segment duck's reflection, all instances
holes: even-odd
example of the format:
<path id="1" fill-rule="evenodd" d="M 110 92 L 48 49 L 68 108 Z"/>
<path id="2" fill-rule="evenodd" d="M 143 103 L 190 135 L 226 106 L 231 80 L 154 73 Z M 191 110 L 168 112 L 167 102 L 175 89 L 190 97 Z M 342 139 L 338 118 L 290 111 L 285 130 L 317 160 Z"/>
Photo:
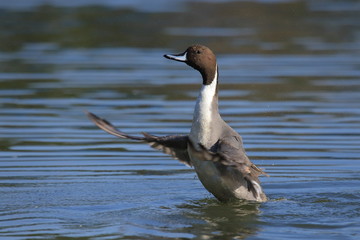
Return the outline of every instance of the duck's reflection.
<path id="1" fill-rule="evenodd" d="M 180 208 L 184 209 L 184 214 L 189 220 L 189 226 L 186 230 L 200 239 L 243 239 L 258 232 L 259 228 L 258 223 L 259 223 L 258 216 L 260 212 L 259 207 L 261 203 L 254 203 L 246 201 L 237 201 L 225 203 L 221 203 L 214 199 L 203 199 L 205 200 L 195 201 L 189 204 L 178 206 Z"/>

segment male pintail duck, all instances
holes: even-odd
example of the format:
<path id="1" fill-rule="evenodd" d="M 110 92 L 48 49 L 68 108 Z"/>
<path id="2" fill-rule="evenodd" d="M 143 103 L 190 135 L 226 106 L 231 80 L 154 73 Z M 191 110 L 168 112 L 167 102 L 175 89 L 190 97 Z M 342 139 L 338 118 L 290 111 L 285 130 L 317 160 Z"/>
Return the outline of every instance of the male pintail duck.
<path id="1" fill-rule="evenodd" d="M 267 198 L 260 185 L 259 175 L 268 175 L 250 161 L 244 150 L 241 136 L 228 125 L 221 117 L 218 110 L 218 68 L 215 55 L 209 48 L 201 45 L 189 46 L 186 51 L 180 54 L 172 54 L 164 55 L 165 58 L 185 63 L 190 66 L 199 71 L 202 77 L 202 86 L 196 102 L 190 134 L 186 136 L 175 135 L 165 136 L 155 136 L 147 133 L 143 133 L 143 137 L 133 136 L 123 133 L 116 128 L 108 121 L 99 117 L 92 113 L 88 112 L 88 117 L 100 128 L 111 134 L 121 138 L 136 140 L 146 142 L 152 147 L 172 156 L 187 165 L 193 166 L 203 186 L 219 200 L 224 202 L 235 199 L 241 199 L 260 202 L 265 202 Z"/>

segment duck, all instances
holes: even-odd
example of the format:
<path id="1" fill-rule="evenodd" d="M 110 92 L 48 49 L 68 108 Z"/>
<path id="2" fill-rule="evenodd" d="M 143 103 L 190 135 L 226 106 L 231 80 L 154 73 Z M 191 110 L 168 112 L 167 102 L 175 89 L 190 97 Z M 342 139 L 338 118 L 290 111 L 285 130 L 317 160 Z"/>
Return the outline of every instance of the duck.
<path id="1" fill-rule="evenodd" d="M 201 73 L 202 83 L 195 105 L 190 133 L 187 135 L 179 135 L 157 136 L 144 132 L 139 136 L 130 135 L 123 132 L 114 126 L 108 121 L 90 112 L 86 112 L 89 119 L 97 125 L 101 129 L 119 138 L 135 140 L 147 143 L 153 148 L 161 151 L 173 157 L 188 166 L 193 167 L 200 181 L 205 188 L 210 193 L 221 202 L 226 202 L 234 200 L 243 200 L 259 202 L 266 202 L 268 199 L 261 186 L 259 176 L 263 175 L 268 176 L 264 171 L 251 162 L 246 153 L 243 144 L 242 137 L 223 120 L 219 112 L 218 101 L 218 79 L 219 73 L 216 57 L 211 49 L 200 44 L 196 44 L 188 47 L 184 52 L 177 54 L 165 54 L 164 57 L 170 60 L 184 63 Z"/>

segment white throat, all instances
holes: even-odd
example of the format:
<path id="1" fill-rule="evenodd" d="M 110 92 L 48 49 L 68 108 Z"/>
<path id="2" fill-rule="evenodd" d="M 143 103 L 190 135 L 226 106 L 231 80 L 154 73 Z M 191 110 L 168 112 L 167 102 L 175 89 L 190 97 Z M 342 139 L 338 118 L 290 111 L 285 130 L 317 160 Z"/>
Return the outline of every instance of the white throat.
<path id="1" fill-rule="evenodd" d="M 211 125 L 213 116 L 213 111 L 217 111 L 217 109 L 212 109 L 214 97 L 216 93 L 217 83 L 217 66 L 216 68 L 215 75 L 213 80 L 211 84 L 207 85 L 202 85 L 199 95 L 196 102 L 191 130 L 190 135 L 191 140 L 195 143 L 200 143 L 206 146 L 210 143 L 211 131 Z"/>

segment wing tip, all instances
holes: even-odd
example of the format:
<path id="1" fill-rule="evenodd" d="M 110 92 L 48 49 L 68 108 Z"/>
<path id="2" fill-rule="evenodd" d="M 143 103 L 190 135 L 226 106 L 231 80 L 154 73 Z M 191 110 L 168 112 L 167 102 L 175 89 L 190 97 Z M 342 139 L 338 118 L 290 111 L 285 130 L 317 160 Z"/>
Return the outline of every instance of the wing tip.
<path id="1" fill-rule="evenodd" d="M 98 126 L 99 123 L 104 121 L 105 120 L 99 117 L 93 113 L 86 110 L 84 110 L 84 112 L 90 120 L 96 124 Z"/>
<path id="2" fill-rule="evenodd" d="M 85 110 L 85 113 L 91 121 L 95 123 L 98 127 L 108 133 L 118 137 L 121 138 L 125 139 L 140 140 L 140 141 L 144 140 L 144 138 L 135 136 L 133 136 L 126 134 L 119 130 L 108 121 L 105 119 L 101 118 L 93 113 L 90 112 Z"/>

